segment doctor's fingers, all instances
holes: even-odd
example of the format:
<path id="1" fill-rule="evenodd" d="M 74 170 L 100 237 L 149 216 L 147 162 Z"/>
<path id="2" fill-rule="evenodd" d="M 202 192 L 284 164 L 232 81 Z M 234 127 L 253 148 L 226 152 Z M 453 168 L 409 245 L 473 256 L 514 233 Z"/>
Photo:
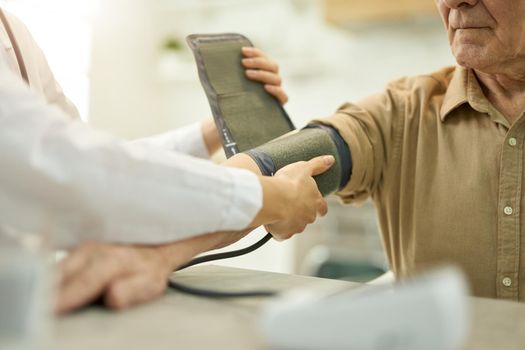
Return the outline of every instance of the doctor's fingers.
<path id="1" fill-rule="evenodd" d="M 242 60 L 242 64 L 243 64 L 245 68 L 262 70 L 275 73 L 278 74 L 279 72 L 279 65 L 273 61 L 265 57 L 255 57 L 253 58 L 245 58 Z"/>
<path id="2" fill-rule="evenodd" d="M 266 71 L 262 70 L 256 70 L 248 69 L 250 70 L 246 70 L 246 75 L 249 79 L 266 84 L 272 85 L 279 86 L 282 84 L 282 80 L 280 76 L 276 73 Z"/>
<path id="3" fill-rule="evenodd" d="M 243 47 L 242 50 L 243 55 L 248 58 L 259 57 L 266 57 L 266 54 L 261 50 L 255 47 L 247 46 L 249 47 Z"/>
<path id="4" fill-rule="evenodd" d="M 308 224 L 314 220 L 302 218 L 301 220 L 294 220 L 290 222 L 285 222 L 268 225 L 265 226 L 269 233 L 271 233 L 274 239 L 278 241 L 284 241 L 289 239 L 295 235 L 303 232 L 306 228 Z"/>
<path id="5" fill-rule="evenodd" d="M 319 175 L 325 172 L 333 166 L 335 162 L 335 160 L 334 156 L 330 155 L 326 155 L 322 156 L 319 156 L 312 159 L 307 162 L 306 163 L 311 175 L 314 176 Z"/>
<path id="6" fill-rule="evenodd" d="M 104 299 L 106 306 L 116 310 L 120 310 L 156 299 L 163 294 L 167 286 L 168 275 L 159 271 L 143 271 L 132 275 L 122 277 L 111 283 L 106 292 Z"/>
<path id="7" fill-rule="evenodd" d="M 272 95 L 277 98 L 283 106 L 288 100 L 288 96 L 284 91 L 281 86 L 282 81 L 280 76 L 276 73 L 272 73 L 260 70 L 246 70 L 246 76 L 250 79 L 254 81 L 259 82 L 265 85 L 265 90 Z"/>
<path id="8" fill-rule="evenodd" d="M 328 206 L 326 201 L 324 198 L 320 198 L 318 201 L 318 214 L 323 217 L 324 216 L 328 213 Z"/>
<path id="9" fill-rule="evenodd" d="M 282 87 L 266 84 L 264 87 L 267 92 L 277 98 L 279 102 L 283 105 L 284 105 L 289 101 L 289 97 L 288 96 Z"/>
<path id="10" fill-rule="evenodd" d="M 286 220 L 265 226 L 268 230 L 277 241 L 283 241 L 288 239 L 297 234 L 301 233 L 305 230 L 307 226 L 315 221 L 317 217 L 317 208 L 316 204 L 311 206 L 302 206 L 302 209 L 287 220 Z"/>

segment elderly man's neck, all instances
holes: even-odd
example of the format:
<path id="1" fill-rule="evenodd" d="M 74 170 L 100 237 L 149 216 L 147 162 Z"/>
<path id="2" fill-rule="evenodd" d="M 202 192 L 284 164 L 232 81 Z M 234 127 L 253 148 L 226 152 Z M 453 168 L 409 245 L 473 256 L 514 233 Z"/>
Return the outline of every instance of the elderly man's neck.
<path id="1" fill-rule="evenodd" d="M 524 115 L 525 111 L 525 69 L 518 73 L 510 75 L 506 74 L 489 74 L 475 70 L 476 75 L 482 87 L 484 94 L 489 100 L 506 118 L 512 124 Z"/>

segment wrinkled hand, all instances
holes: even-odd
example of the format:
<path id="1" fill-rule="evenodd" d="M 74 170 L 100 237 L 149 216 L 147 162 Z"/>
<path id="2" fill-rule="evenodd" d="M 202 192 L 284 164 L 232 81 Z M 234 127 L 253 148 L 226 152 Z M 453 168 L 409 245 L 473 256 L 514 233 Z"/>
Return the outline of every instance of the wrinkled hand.
<path id="1" fill-rule="evenodd" d="M 165 256 L 159 248 L 122 246 L 98 243 L 86 243 L 72 251 L 59 265 L 58 297 L 55 310 L 60 314 L 68 312 L 88 304 L 102 296 L 106 305 L 114 309 L 121 309 L 156 298 L 162 294 L 166 287 L 168 278 L 172 270 Z"/>
<path id="2" fill-rule="evenodd" d="M 256 48 L 248 47 L 243 47 L 242 52 L 245 57 L 242 61 L 243 66 L 248 69 L 246 71 L 246 76 L 250 79 L 264 84 L 265 90 L 276 98 L 283 105 L 288 102 L 288 97 L 282 86 L 282 78 L 280 77 L 278 64 L 268 58 L 264 52 Z"/>
<path id="3" fill-rule="evenodd" d="M 274 178 L 284 180 L 287 185 L 285 194 L 287 198 L 286 204 L 287 212 L 284 220 L 266 226 L 266 229 L 278 240 L 288 239 L 295 234 L 303 232 L 307 225 L 313 223 L 316 219 L 318 215 L 322 216 L 326 215 L 328 210 L 326 202 L 319 191 L 313 176 L 319 175 L 325 172 L 333 165 L 335 160 L 333 156 L 321 156 L 313 159 L 307 162 L 299 162 L 291 164 L 281 169 L 275 174 Z"/>
<path id="4" fill-rule="evenodd" d="M 58 297 L 56 304 L 56 312 L 60 314 L 74 310 L 102 297 L 106 306 L 115 309 L 122 309 L 152 300 L 162 295 L 167 286 L 168 279 L 171 273 L 200 253 L 226 246 L 244 237 L 249 231 L 241 232 L 226 232 L 207 234 L 161 246 L 130 246 L 100 243 L 86 243 L 73 250 L 59 265 Z"/>

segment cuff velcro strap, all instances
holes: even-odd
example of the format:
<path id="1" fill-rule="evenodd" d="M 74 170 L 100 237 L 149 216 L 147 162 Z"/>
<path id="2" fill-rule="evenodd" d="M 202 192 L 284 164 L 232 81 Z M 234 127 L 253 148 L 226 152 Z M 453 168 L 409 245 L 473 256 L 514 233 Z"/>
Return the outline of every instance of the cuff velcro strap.
<path id="1" fill-rule="evenodd" d="M 242 47 L 249 47 L 253 44 L 241 34 L 226 34 L 190 35 L 187 39 L 195 57 L 201 82 L 209 102 L 225 153 L 228 158 L 237 153 L 249 150 L 279 137 L 295 129 L 289 117 L 277 99 L 267 93 L 262 83 L 250 80 L 246 77 L 245 70 L 241 62 L 243 58 Z"/>

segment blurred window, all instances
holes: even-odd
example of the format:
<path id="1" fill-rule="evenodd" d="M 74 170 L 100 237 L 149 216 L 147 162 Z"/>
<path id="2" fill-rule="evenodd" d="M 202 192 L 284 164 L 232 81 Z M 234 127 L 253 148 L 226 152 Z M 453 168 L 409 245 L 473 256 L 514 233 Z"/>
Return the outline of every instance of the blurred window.
<path id="1" fill-rule="evenodd" d="M 91 35 L 91 16 L 96 11 L 97 0 L 5 0 L 0 2 L 2 6 L 16 15 L 25 23 L 44 52 L 55 75 L 68 97 L 77 105 L 83 118 L 88 115 L 89 95 L 89 70 Z"/>

